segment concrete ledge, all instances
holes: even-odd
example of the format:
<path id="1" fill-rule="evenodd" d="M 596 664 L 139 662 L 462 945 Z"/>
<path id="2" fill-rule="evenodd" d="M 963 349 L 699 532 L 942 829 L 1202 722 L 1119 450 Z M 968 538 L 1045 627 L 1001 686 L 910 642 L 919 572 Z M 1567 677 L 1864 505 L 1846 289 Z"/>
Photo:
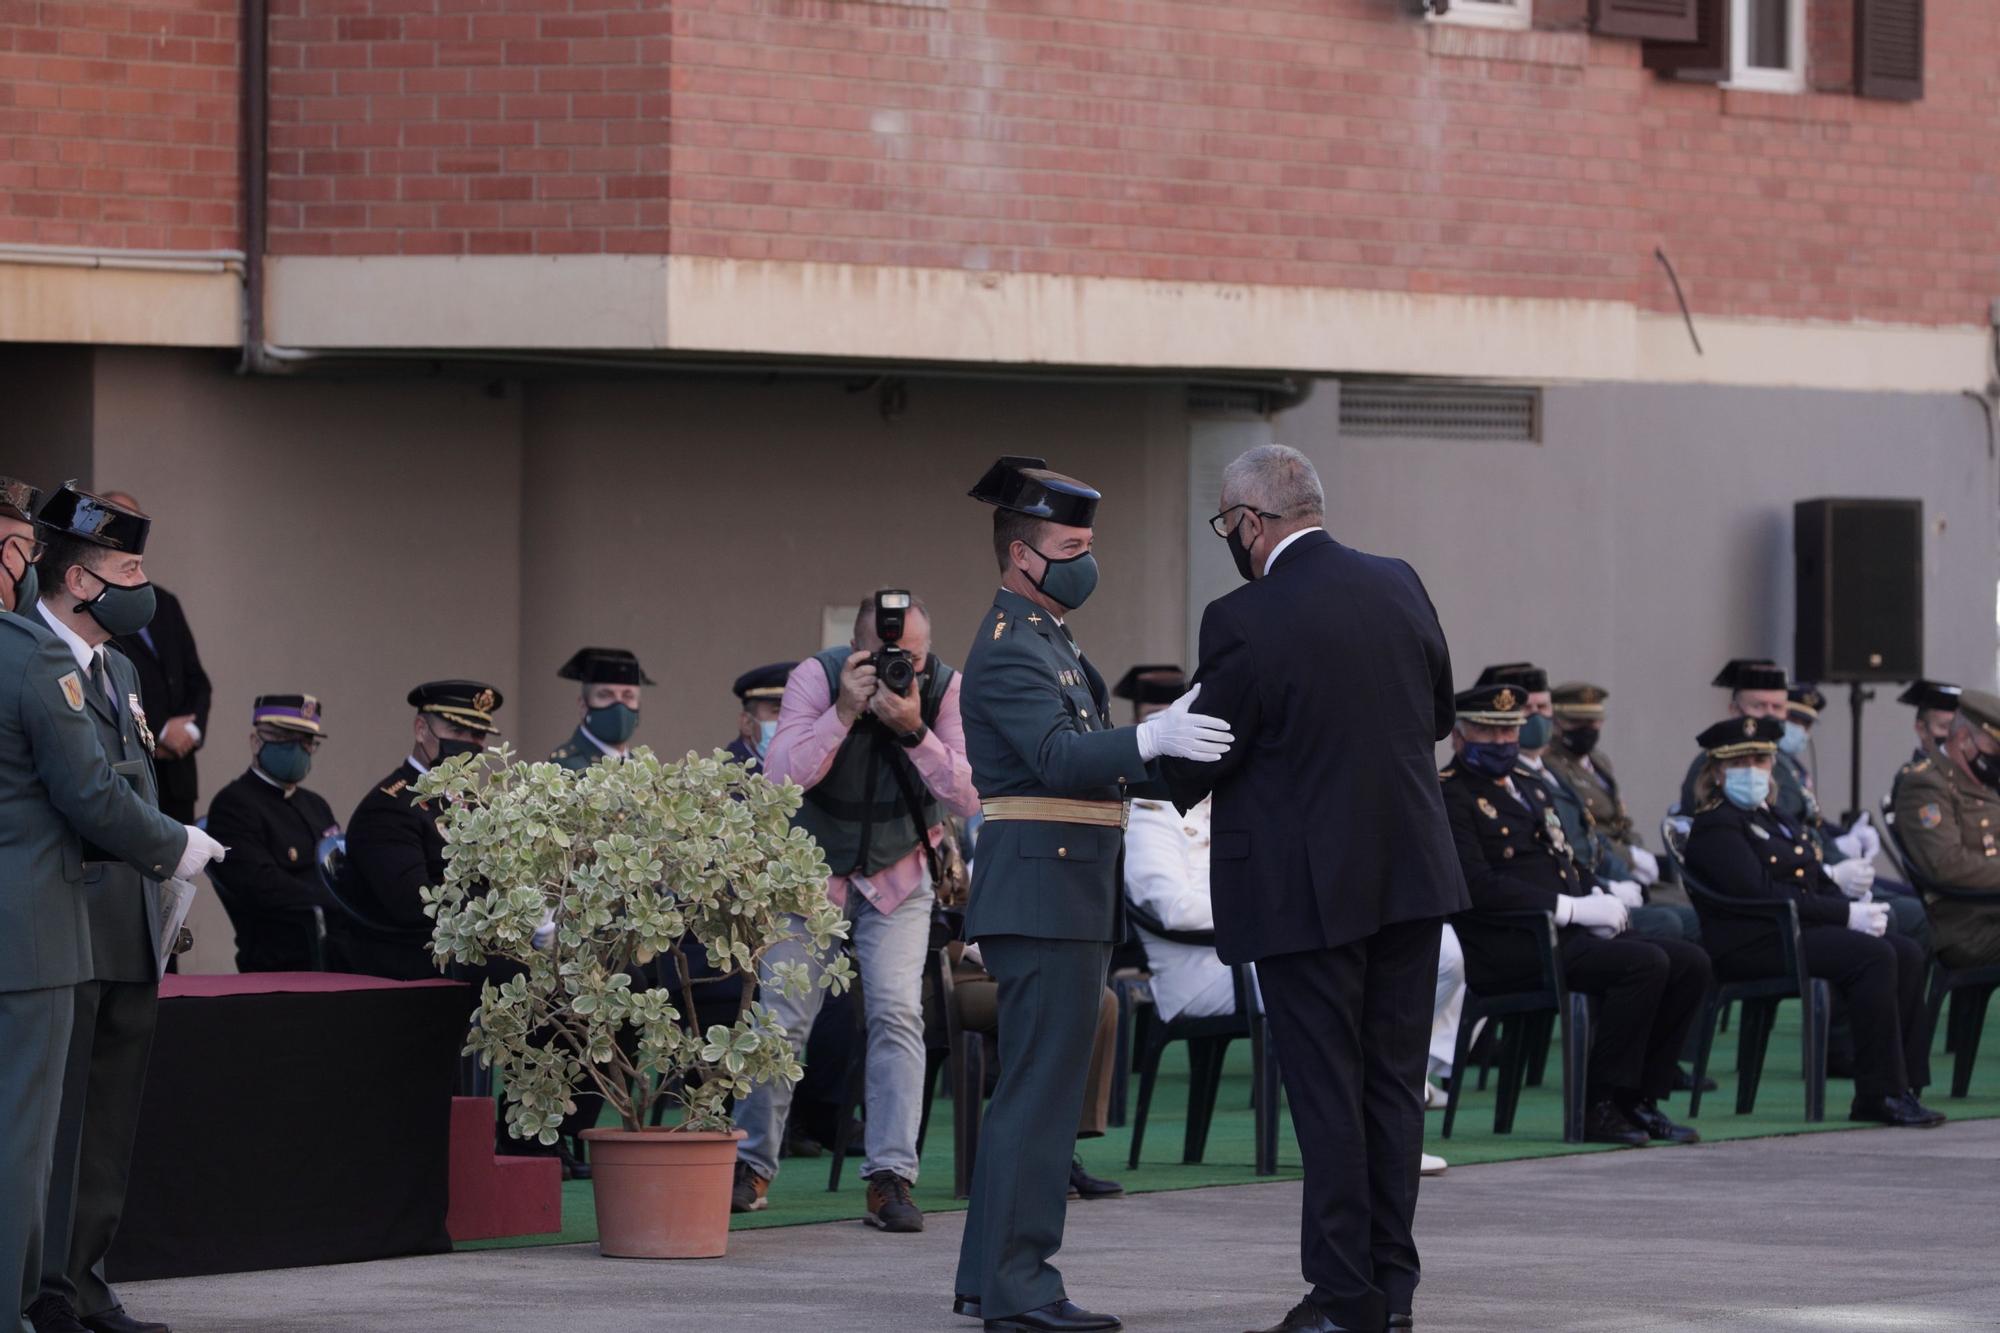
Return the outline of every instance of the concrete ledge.
<path id="1" fill-rule="evenodd" d="M 222 347 L 241 344 L 242 281 L 236 272 L 161 271 L 34 262 L 16 263 L 0 259 L 0 342 Z"/>

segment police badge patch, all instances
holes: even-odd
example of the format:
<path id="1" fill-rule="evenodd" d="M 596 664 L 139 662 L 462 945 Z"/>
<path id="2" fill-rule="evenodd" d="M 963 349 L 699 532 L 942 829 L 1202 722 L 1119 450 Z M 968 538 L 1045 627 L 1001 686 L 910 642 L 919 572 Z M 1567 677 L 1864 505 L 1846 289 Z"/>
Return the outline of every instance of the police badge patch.
<path id="1" fill-rule="evenodd" d="M 1921 807 L 1918 813 L 1918 820 L 1922 827 L 1929 829 L 1934 829 L 1940 826 L 1942 821 L 1942 814 L 1940 805 L 1936 803 L 1927 803 Z"/>
<path id="2" fill-rule="evenodd" d="M 72 670 L 59 678 L 58 685 L 69 707 L 74 711 L 79 712 L 83 710 L 85 697 L 83 684 L 79 673 Z"/>

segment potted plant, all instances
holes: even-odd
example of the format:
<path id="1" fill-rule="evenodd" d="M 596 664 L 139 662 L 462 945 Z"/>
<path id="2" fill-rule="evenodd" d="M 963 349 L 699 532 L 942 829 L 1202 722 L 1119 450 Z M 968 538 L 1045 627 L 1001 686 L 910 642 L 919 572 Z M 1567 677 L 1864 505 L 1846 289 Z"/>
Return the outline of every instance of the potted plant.
<path id="1" fill-rule="evenodd" d="M 805 934 L 825 952 L 847 927 L 823 891 L 828 869 L 816 842 L 790 824 L 803 796 L 796 784 L 776 785 L 718 752 L 668 763 L 641 747 L 628 760 L 571 772 L 547 762 L 518 762 L 503 748 L 436 767 L 416 784 L 418 795 L 444 805 L 445 883 L 424 891 L 436 959 L 484 971 L 480 1005 L 466 1050 L 501 1072 L 509 1135 L 554 1144 L 581 1080 L 588 1077 L 620 1118 L 619 1129 L 588 1129 L 602 1253 L 630 1257 L 714 1257 L 725 1252 L 736 1141 L 728 1107 L 760 1081 L 797 1081 L 802 1073 L 783 1028 L 756 998 L 759 961 L 803 917 Z M 694 991 L 683 941 L 698 939 L 712 963 L 740 988 L 733 1023 L 696 1031 Z M 770 982 L 796 995 L 811 983 L 803 965 L 787 964 Z M 825 972 L 819 984 L 844 989 L 852 974 L 844 956 Z M 650 1129 L 654 1107 L 664 1098 L 678 1108 L 677 1124 Z M 660 979 L 651 989 L 633 982 L 650 971 Z"/>

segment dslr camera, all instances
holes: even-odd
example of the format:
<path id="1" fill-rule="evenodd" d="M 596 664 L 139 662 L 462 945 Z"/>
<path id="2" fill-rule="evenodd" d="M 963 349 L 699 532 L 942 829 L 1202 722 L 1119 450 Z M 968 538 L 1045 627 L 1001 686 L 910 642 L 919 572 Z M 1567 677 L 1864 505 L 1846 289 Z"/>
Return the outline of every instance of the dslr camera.
<path id="1" fill-rule="evenodd" d="M 917 672 L 915 660 L 910 652 L 899 645 L 905 629 L 906 616 L 912 602 L 911 594 L 904 590 L 881 590 L 875 596 L 875 633 L 881 645 L 872 658 L 880 685 L 901 696 L 907 696 L 913 688 Z"/>

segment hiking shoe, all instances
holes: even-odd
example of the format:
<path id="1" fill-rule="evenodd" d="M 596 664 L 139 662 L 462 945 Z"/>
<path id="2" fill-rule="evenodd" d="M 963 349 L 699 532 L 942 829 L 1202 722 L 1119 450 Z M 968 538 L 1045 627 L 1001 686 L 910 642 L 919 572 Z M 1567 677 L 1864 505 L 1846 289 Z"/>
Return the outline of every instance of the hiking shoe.
<path id="1" fill-rule="evenodd" d="M 770 1182 L 760 1175 L 747 1163 L 739 1161 L 736 1165 L 732 1190 L 731 1213 L 747 1213 L 765 1210 L 768 1205 L 767 1194 Z"/>
<path id="2" fill-rule="evenodd" d="M 866 1178 L 868 1187 L 864 1220 L 868 1225 L 893 1233 L 920 1233 L 924 1228 L 923 1214 L 911 1199 L 911 1184 L 891 1171 L 880 1171 Z"/>

